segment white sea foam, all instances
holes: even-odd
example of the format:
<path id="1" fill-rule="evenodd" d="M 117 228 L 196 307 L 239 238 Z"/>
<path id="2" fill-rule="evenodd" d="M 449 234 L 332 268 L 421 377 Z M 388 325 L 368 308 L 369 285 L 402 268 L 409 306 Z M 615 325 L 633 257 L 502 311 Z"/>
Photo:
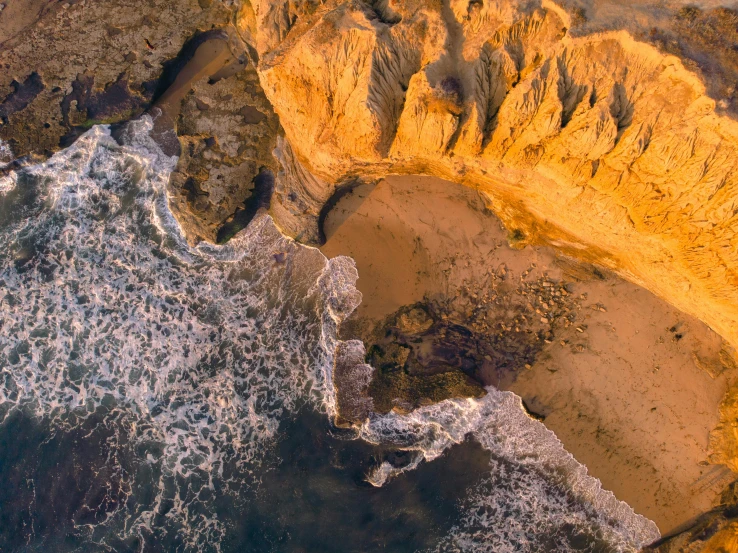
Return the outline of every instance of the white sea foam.
<path id="1" fill-rule="evenodd" d="M 359 303 L 354 262 L 346 257 L 328 260 L 315 249 L 303 247 L 282 236 L 268 216 L 262 215 L 226 246 L 189 247 L 167 206 L 165 186 L 176 159 L 164 157 L 148 136 L 150 121 L 144 118 L 129 129 L 126 146 L 118 145 L 106 127 L 93 127 L 70 148 L 17 175 L 19 190 L 28 196 L 25 205 L 0 205 L 9 216 L 0 226 L 0 288 L 0 420 L 15 408 L 56 419 L 59 425 L 68 424 L 69 413 L 82 417 L 105 407 L 134 442 L 159 444 L 161 449 L 159 491 L 155 503 L 110 519 L 128 534 L 156 533 L 155 519 L 167 502 L 167 518 L 180 517 L 182 540 L 194 549 L 204 542 L 217 543 L 224 529 L 217 520 L 193 512 L 198 492 L 183 494 L 178 491 L 182 478 L 198 477 L 202 487 L 213 489 L 213 477 L 227 478 L 228 466 L 248 471 L 258 464 L 267 443 L 276 437 L 280 420 L 305 400 L 328 412 L 334 409 L 331 376 L 339 319 Z"/>
<path id="2" fill-rule="evenodd" d="M 7 167 L 7 166 L 14 156 L 9 144 L 0 139 L 0 169 Z M 14 189 L 16 184 L 16 177 L 15 173 L 11 173 L 8 175 L 0 176 L 0 196 Z"/>
<path id="3" fill-rule="evenodd" d="M 14 154 L 11 148 L 9 143 L 0 139 L 0 168 L 4 167 L 14 158 Z"/>
<path id="4" fill-rule="evenodd" d="M 567 452 L 554 433 L 525 413 L 520 398 L 513 394 L 488 387 L 486 396 L 480 399 L 453 399 L 419 408 L 408 414 L 372 415 L 361 428 L 361 436 L 372 443 L 389 444 L 418 453 L 413 461 L 397 470 L 385 461 L 367 478 L 373 485 L 380 486 L 397 474 L 416 468 L 422 459 L 432 461 L 451 446 L 472 437 L 491 453 L 490 477 L 471 491 L 461 506 L 462 518 L 452 532 L 438 547 L 438 552 L 532 553 L 538 551 L 581 552 L 581 544 L 574 546 L 568 540 L 578 533 L 589 536 L 588 551 L 633 552 L 661 537 L 653 521 L 635 513 L 629 505 L 616 499 L 612 493 L 603 489 L 599 480 L 589 475 L 586 469 Z"/>
<path id="5" fill-rule="evenodd" d="M 1 196 L 15 189 L 17 182 L 17 175 L 14 173 L 9 173 L 11 174 L 0 177 L 0 196 Z M 4 165 L 0 163 L 0 169 Z"/>

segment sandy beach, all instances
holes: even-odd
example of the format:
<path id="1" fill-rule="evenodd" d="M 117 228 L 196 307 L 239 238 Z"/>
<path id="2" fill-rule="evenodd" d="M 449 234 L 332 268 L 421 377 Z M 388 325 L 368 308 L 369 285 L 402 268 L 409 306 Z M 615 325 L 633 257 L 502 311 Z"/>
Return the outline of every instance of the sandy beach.
<path id="1" fill-rule="evenodd" d="M 656 522 L 664 536 L 670 534 L 715 505 L 717 496 L 736 476 L 725 466 L 707 464 L 709 433 L 718 424 L 718 407 L 736 372 L 721 338 L 700 321 L 684 314 L 651 293 L 608 272 L 558 256 L 553 249 L 516 243 L 486 206 L 485 198 L 475 191 L 434 177 L 390 177 L 375 185 L 362 185 L 341 199 L 326 219 L 324 253 L 329 256 L 349 255 L 356 260 L 360 277 L 357 285 L 365 298 L 348 325 L 358 336 L 367 335 L 377 323 L 401 307 L 425 300 L 449 303 L 459 322 L 490 338 L 525 321 L 531 330 L 513 329 L 537 342 L 535 360 L 514 373 L 501 373 L 491 359 L 475 369 L 478 380 L 514 391 L 554 431 L 569 452 L 620 499 Z M 474 317 L 481 304 L 492 312 L 498 306 L 496 329 Z M 556 303 L 538 295 L 547 285 Z"/>

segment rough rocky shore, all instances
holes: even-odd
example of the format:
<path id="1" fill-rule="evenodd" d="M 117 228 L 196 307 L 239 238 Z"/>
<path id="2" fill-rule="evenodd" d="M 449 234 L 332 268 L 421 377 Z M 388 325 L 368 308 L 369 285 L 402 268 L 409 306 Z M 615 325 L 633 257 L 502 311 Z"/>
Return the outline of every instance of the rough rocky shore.
<path id="1" fill-rule="evenodd" d="M 605 484 L 674 535 L 655 547 L 659 551 L 733 551 L 738 539 L 738 515 L 733 487 L 725 489 L 738 470 L 735 346 L 738 342 L 738 209 L 736 199 L 738 13 L 715 2 L 657 2 L 470 0 L 199 0 L 5 1 L 0 14 L 0 163 L 22 164 L 62 148 L 95 123 L 118 123 L 139 115 L 158 101 L 203 41 L 221 32 L 232 45 L 233 61 L 184 95 L 176 122 L 182 157 L 170 184 L 171 205 L 191 240 L 224 241 L 246 225 L 257 209 L 269 209 L 284 232 L 333 254 L 351 252 L 359 264 L 367 299 L 344 333 L 365 339 L 369 359 L 378 369 L 370 388 L 376 410 L 408 409 L 449 396 L 481 394 L 488 383 L 512 389 Z M 366 250 L 367 231 L 350 230 L 361 205 L 348 207 L 388 174 L 432 174 L 476 190 L 474 213 L 494 212 L 506 226 L 480 222 L 479 233 L 444 242 L 435 229 L 410 232 L 403 216 L 395 217 L 404 228 L 376 229 L 392 262 L 371 264 L 377 247 Z M 497 260 L 509 243 L 528 253 Z M 379 203 L 366 217 L 385 213 Z"/>

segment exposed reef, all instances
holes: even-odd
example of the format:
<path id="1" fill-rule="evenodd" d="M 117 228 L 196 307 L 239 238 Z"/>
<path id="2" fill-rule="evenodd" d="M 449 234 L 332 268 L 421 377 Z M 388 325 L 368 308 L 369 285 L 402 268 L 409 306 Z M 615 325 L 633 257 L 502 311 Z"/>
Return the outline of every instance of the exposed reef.
<path id="1" fill-rule="evenodd" d="M 0 138 L 9 141 L 16 156 L 56 151 L 94 124 L 121 121 L 137 116 L 149 106 L 166 63 L 176 57 L 187 40 L 199 31 L 228 24 L 233 11 L 219 2 L 204 11 L 196 0 L 177 2 L 169 0 L 154 0 L 150 2 L 128 1 L 116 2 L 114 10 L 105 2 L 65 2 L 37 1 L 30 3 L 37 8 L 35 14 L 27 18 L 14 18 L 13 8 L 0 11 L 0 27 L 3 31 L 0 46 L 3 52 L 0 76 L 0 110 L 1 115 Z"/>
<path id="2" fill-rule="evenodd" d="M 233 60 L 212 78 L 194 82 L 194 90 L 178 88 L 183 105 L 174 122 L 182 144 L 180 162 L 171 182 L 172 206 L 192 242 L 204 239 L 214 241 L 230 236 L 245 223 L 236 218 L 237 213 L 250 210 L 247 203 L 262 171 L 276 171 L 277 165 L 272 153 L 280 125 L 268 101 L 264 97 L 250 52 L 233 25 L 240 7 L 236 2 L 185 0 L 121 1 L 112 6 L 106 2 L 54 2 L 44 1 L 14 2 L 0 12 L 0 142 L 17 158 L 44 157 L 71 143 L 94 124 L 122 122 L 137 117 L 158 101 L 202 42 L 220 34 L 229 42 Z"/>

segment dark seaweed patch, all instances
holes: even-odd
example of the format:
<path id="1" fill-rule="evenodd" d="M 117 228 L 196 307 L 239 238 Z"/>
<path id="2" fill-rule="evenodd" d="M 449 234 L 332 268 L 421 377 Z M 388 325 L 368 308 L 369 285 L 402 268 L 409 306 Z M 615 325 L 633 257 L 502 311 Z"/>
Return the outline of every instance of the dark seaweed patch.
<path id="1" fill-rule="evenodd" d="M 39 73 L 33 72 L 21 83 L 15 80 L 10 84 L 13 90 L 0 104 L 0 119 L 6 124 L 9 116 L 24 109 L 45 89 L 45 85 Z"/>

